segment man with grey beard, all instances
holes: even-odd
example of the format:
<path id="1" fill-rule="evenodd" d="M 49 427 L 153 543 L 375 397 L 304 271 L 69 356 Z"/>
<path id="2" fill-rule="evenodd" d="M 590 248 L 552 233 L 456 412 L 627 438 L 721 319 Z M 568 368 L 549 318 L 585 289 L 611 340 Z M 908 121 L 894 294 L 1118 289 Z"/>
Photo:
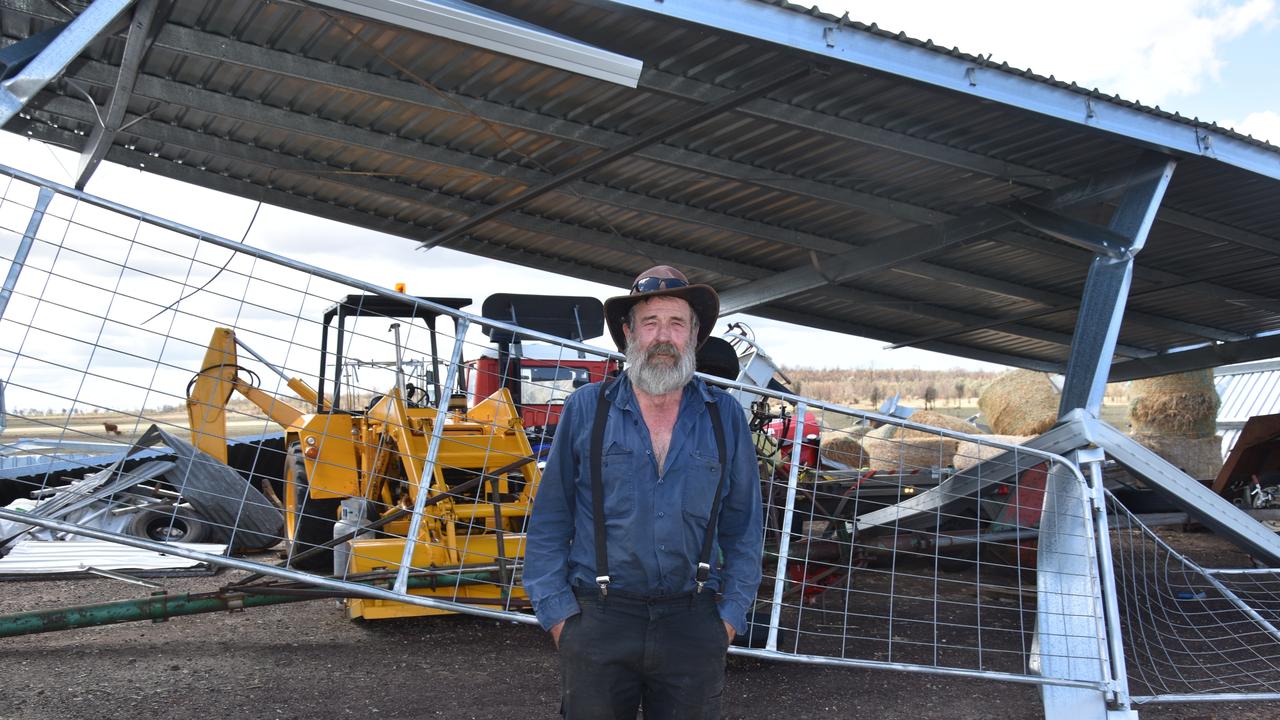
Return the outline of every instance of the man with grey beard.
<path id="1" fill-rule="evenodd" d="M 562 715 L 567 718 L 635 718 L 641 706 L 646 720 L 720 717 L 726 651 L 735 634 L 742 632 L 761 577 L 761 503 L 756 458 L 744 415 L 731 396 L 694 376 L 697 348 L 707 339 L 719 313 L 719 297 L 710 286 L 692 284 L 675 268 L 657 265 L 638 276 L 629 294 L 605 301 L 606 320 L 615 343 L 625 352 L 627 364 L 623 376 L 581 388 L 566 401 L 537 494 L 526 538 L 524 584 L 540 623 L 560 650 Z"/>

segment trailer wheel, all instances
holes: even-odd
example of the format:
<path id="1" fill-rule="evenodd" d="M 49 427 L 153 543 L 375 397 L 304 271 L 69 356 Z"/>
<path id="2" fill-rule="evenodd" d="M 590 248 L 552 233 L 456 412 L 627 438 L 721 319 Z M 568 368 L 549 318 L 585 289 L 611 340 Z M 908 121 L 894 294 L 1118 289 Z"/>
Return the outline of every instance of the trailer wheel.
<path id="1" fill-rule="evenodd" d="M 317 499 L 310 497 L 308 480 L 300 443 L 294 442 L 289 445 L 285 463 L 285 502 L 286 566 L 303 570 L 332 570 L 333 548 L 327 548 L 300 560 L 294 560 L 294 556 L 332 540 L 340 503 L 340 499 Z"/>
<path id="2" fill-rule="evenodd" d="M 197 518 L 195 514 L 183 508 L 178 508 L 173 511 L 151 510 L 138 512 L 128 527 L 127 534 L 160 542 L 173 542 L 196 543 L 204 541 L 208 535 L 210 528 L 205 522 Z"/>

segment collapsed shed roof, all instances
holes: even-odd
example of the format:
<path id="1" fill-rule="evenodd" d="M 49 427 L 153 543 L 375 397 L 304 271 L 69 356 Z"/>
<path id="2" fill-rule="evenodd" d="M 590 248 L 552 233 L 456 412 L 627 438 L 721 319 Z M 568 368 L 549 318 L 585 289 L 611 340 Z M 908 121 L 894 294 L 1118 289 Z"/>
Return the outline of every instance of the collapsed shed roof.
<path id="1" fill-rule="evenodd" d="M 1110 376 L 1119 380 L 1280 354 L 1280 150 L 1210 125 L 786 3 L 740 0 L 664 3 L 645 0 L 483 0 L 477 4 L 536 28 L 644 63 L 635 88 L 342 10 L 343 2 L 139 1 L 38 94 L 5 128 L 83 153 L 81 186 L 101 159 L 421 242 L 620 286 L 654 263 L 670 263 L 720 290 L 727 309 L 1002 364 L 1056 371 L 1065 369 L 1089 263 L 1111 240 L 1106 227 L 1125 190 L 1172 158 L 1178 162 L 1136 267 Z M 0 0 L 2 42 L 16 44 L 71 19 L 55 4 Z"/>

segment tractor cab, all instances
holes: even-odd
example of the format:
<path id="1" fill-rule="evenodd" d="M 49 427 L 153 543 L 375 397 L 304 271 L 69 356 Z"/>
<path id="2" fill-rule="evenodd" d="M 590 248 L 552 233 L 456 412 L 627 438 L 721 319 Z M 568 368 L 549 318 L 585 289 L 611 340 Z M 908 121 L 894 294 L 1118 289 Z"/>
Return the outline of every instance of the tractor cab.
<path id="1" fill-rule="evenodd" d="M 406 404 L 423 407 L 435 405 L 443 392 L 455 393 L 455 388 L 442 388 L 437 320 L 442 314 L 427 303 L 458 309 L 471 305 L 470 298 L 420 297 L 415 301 L 377 295 L 353 294 L 341 299 L 325 311 L 322 322 L 318 395 L 320 400 L 317 411 L 323 411 L 325 403 L 331 411 L 362 410 L 378 397 L 365 388 L 384 388 L 395 384 Z M 362 327 L 356 330 L 354 319 L 362 317 L 393 321 L 389 326 L 379 324 L 379 330 Z M 411 343 L 426 350 L 415 356 L 405 357 L 405 348 Z M 428 337 L 425 344 L 409 334 L 422 332 L 424 327 Z M 458 318 L 447 315 L 453 322 L 453 338 L 458 335 Z M 358 356 L 361 351 L 375 353 L 365 358 Z M 402 325 L 398 320 L 408 320 L 410 325 Z M 413 324 L 414 320 L 421 321 L 423 327 Z"/>

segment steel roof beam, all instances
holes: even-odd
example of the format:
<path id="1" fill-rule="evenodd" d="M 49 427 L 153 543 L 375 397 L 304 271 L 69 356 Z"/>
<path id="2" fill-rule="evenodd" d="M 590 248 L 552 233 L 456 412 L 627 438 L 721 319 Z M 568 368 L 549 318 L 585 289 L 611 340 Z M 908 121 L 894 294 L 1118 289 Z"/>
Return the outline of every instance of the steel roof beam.
<path id="1" fill-rule="evenodd" d="M 134 0 L 96 0 L 69 23 L 53 40 L 16 75 L 0 83 L 0 127 L 5 125 L 42 89 L 66 68 L 87 46 L 112 25 L 116 19 Z"/>
<path id="2" fill-rule="evenodd" d="M 797 267 L 743 287 L 735 288 L 721 294 L 722 312 L 737 312 L 826 285 L 838 283 L 906 261 L 919 259 L 937 251 L 1006 229 L 1017 222 L 998 207 L 988 207 L 937 225 L 913 228 L 882 238 L 871 244 L 822 261 L 821 266 L 814 264 Z M 1038 194 L 1031 201 L 1049 210 L 1097 201 L 1126 188 L 1132 182 L 1143 179 L 1154 170 L 1149 168 L 1135 178 L 1124 172 L 1083 181 L 1059 189 Z"/>
<path id="3" fill-rule="evenodd" d="M 924 261 L 915 261 L 895 266 L 891 271 L 964 287 L 968 291 L 973 291 L 1034 302 L 1046 306 L 1046 310 L 1074 309 L 1078 304 L 1077 298 L 1040 288 L 1035 288 L 988 276 L 955 269 Z M 1126 320 L 1144 326 L 1181 333 L 1188 336 L 1223 341 L 1234 341 L 1247 339 L 1245 334 L 1130 309 L 1126 314 Z"/>
<path id="4" fill-rule="evenodd" d="M 1004 212 L 1020 222 L 1042 233 L 1096 254 L 1116 259 L 1124 259 L 1130 252 L 1129 239 L 1108 229 L 1040 208 L 1025 202 L 1014 200 L 1001 207 Z"/>
<path id="5" fill-rule="evenodd" d="M 1109 377 L 1110 383 L 1164 375 L 1257 360 L 1263 360 L 1280 356 L 1280 333 L 1252 338 L 1244 341 L 1229 343 L 1217 343 L 1179 351 L 1164 353 L 1151 358 L 1131 360 L 1112 365 Z"/>
<path id="6" fill-rule="evenodd" d="M 963 328 L 972 327 L 975 322 L 1002 327 L 997 332 L 1010 335 L 1028 338 L 1067 347 L 1071 346 L 1072 338 L 1070 334 L 1033 326 L 1020 324 L 1013 319 L 990 318 L 976 313 L 959 311 L 932 303 L 894 296 L 885 293 L 856 290 L 844 287 L 817 288 L 811 294 L 819 297 L 867 305 L 888 304 L 893 312 L 959 325 Z M 1119 356 L 1132 358 L 1156 356 L 1157 352 L 1151 349 L 1128 345 L 1119 345 L 1116 350 Z M 949 332 L 948 337 L 963 333 L 963 329 Z"/>
<path id="7" fill-rule="evenodd" d="M 142 60 L 150 43 L 153 26 L 160 0 L 138 0 L 129 29 L 115 85 L 110 94 L 106 115 L 95 124 L 79 160 L 75 188 L 82 190 L 106 154 L 120 128 Z"/>
<path id="8" fill-rule="evenodd" d="M 424 194 L 424 189 L 375 177 L 333 174 L 344 170 L 314 161 L 239 143 L 157 121 L 140 119 L 137 123 L 147 139 L 174 148 L 232 158 L 259 166 L 265 174 L 274 171 L 298 173 L 310 177 L 325 177 L 324 182 L 350 187 L 466 216 L 486 207 L 482 204 L 442 193 Z M 604 233 L 521 213 L 512 213 L 497 222 L 501 225 L 517 230 L 542 234 L 621 253 L 636 255 L 652 261 L 670 263 L 739 280 L 755 280 L 769 275 L 768 269 L 620 236 Z M 1002 332 L 1066 346 L 1070 344 L 1070 335 L 1032 326 L 1017 325 L 1013 319 L 993 319 L 924 302 L 912 301 L 913 308 L 897 310 L 908 314 L 965 326 L 975 322 L 1004 325 Z M 842 288 L 819 289 L 817 295 L 840 300 L 866 303 L 901 302 L 907 299 Z M 47 101 L 44 106 L 62 116 L 86 122 L 93 121 L 92 113 L 73 97 L 57 97 Z M 1146 348 L 1123 345 L 1117 349 L 1121 357 L 1151 357 L 1155 352 Z"/>
<path id="9" fill-rule="evenodd" d="M 890 342 L 903 338 L 903 334 L 891 330 L 828 318 L 815 317 L 810 314 L 773 305 L 751 311 L 752 315 L 856 336 Z M 1054 373 L 1062 372 L 1063 364 L 974 348 L 966 345 L 943 343 L 933 343 L 922 349 L 981 361 Z"/>
<path id="10" fill-rule="evenodd" d="M 1230 302 L 1248 301 L 1265 303 L 1276 302 L 1279 298 L 1260 295 L 1215 283 L 1205 279 L 1199 279 L 1146 265 L 1137 264 L 1134 269 L 1134 278 L 1144 282 L 1157 283 L 1158 287 L 1141 290 L 1137 294 L 1142 294 L 1176 288 Z M 1083 256 L 1079 251 L 1059 243 L 1030 236 L 1019 237 L 1016 245 L 1053 257 L 1075 261 L 1080 261 Z"/>
<path id="11" fill-rule="evenodd" d="M 720 115 L 748 101 L 810 74 L 812 70 L 807 66 L 778 73 L 773 77 L 759 81 L 693 113 L 667 123 L 623 144 L 605 151 L 558 174 L 522 191 L 518 194 L 451 227 L 423 243 L 426 248 L 438 246 L 471 230 L 507 212 L 520 208 L 537 197 L 585 176 L 622 158 Z"/>
<path id="12" fill-rule="evenodd" d="M 166 176 L 242 196 L 254 196 L 278 206 L 406 237 L 429 237 L 429 229 L 391 217 L 380 217 L 358 210 L 259 185 L 234 177 L 206 172 L 192 166 L 155 158 L 141 151 L 129 151 L 116 144 L 109 153 L 108 159 L 128 167 L 146 161 L 150 168 Z M 535 268 L 545 269 L 616 286 L 625 286 L 632 278 L 582 263 L 533 253 L 469 236 L 460 240 L 461 250 Z M 903 338 L 902 333 L 825 318 L 776 307 L 760 309 L 759 316 L 892 342 Z M 962 345 L 934 342 L 924 349 L 990 362 L 1060 373 L 1061 364 L 977 349 Z M 238 159 L 269 162 L 288 171 L 313 172 L 318 164 L 282 155 L 263 148 L 239 146 Z M 43 138 L 65 146 L 79 137 L 68 131 L 36 123 L 27 123 L 36 135 L 51 135 Z M 396 189 L 406 200 L 423 198 L 421 191 L 389 181 L 375 181 L 384 190 Z M 158 123 L 180 134 L 199 137 L 224 145 L 229 143 L 212 136 Z M 191 148 L 202 153 L 216 148 Z"/>

